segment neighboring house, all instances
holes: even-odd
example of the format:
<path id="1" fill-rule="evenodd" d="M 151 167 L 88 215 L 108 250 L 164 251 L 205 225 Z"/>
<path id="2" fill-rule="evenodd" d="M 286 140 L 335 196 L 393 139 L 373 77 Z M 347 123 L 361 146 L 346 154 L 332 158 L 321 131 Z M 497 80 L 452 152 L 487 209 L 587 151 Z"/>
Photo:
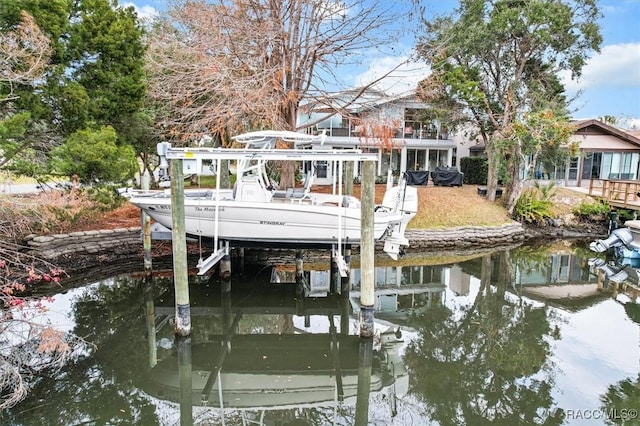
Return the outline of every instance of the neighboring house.
<path id="1" fill-rule="evenodd" d="M 579 154 L 571 159 L 567 164 L 537 164 L 533 178 L 543 180 L 554 180 L 566 186 L 579 186 L 588 187 L 590 179 L 609 179 L 640 180 L 639 168 L 640 164 L 640 134 L 622 130 L 595 119 L 587 120 L 574 120 L 575 132 L 570 139 L 570 143 L 578 143 Z M 470 146 L 470 156 L 485 156 L 483 143 Z"/>
<path id="2" fill-rule="evenodd" d="M 459 153 L 457 144 L 447 130 L 446 124 L 427 117 L 428 105 L 421 101 L 413 94 L 390 97 L 382 92 L 367 90 L 353 102 L 361 91 L 355 89 L 330 95 L 324 99 L 322 103 L 306 104 L 301 107 L 298 119 L 298 127 L 315 134 L 326 133 L 326 138 L 322 146 L 318 143 L 307 147 L 311 149 L 338 149 L 359 148 L 379 154 L 377 174 L 384 177 L 390 168 L 396 174 L 412 170 L 433 171 L 439 166 L 456 166 Z M 363 129 L 373 123 L 386 123 L 393 128 L 393 137 L 391 146 L 382 147 L 369 138 L 364 137 Z M 332 182 L 334 173 L 331 162 L 319 162 L 316 166 L 316 184 L 327 184 Z"/>
<path id="3" fill-rule="evenodd" d="M 576 129 L 571 141 L 579 143 L 580 155 L 572 160 L 566 172 L 569 181 L 577 186 L 583 186 L 588 185 L 590 179 L 614 179 L 639 180 L 640 150 L 640 138 L 630 133 L 606 124 L 597 119 L 575 121 Z"/>

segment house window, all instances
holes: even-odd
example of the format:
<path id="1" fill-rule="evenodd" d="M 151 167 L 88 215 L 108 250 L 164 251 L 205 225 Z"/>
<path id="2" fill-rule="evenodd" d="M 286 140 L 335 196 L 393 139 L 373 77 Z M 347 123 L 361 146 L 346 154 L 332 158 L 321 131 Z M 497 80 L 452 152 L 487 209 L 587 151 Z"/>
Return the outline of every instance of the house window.
<path id="1" fill-rule="evenodd" d="M 404 112 L 405 121 L 404 128 L 404 137 L 407 138 L 432 139 L 437 139 L 438 135 L 436 122 L 428 118 L 425 114 L 426 110 L 410 108 L 406 108 Z"/>
<path id="2" fill-rule="evenodd" d="M 600 174 L 600 170 L 602 163 L 602 153 L 598 152 L 586 152 L 583 162 L 582 179 L 598 179 L 602 176 Z"/>
<path id="3" fill-rule="evenodd" d="M 629 179 L 633 180 L 637 178 L 637 171 L 640 158 L 640 154 L 636 153 L 603 153 L 602 158 L 601 174 L 599 175 L 604 179 Z"/>
<path id="4" fill-rule="evenodd" d="M 326 161 L 318 161 L 316 165 L 316 177 L 319 178 L 327 178 L 328 176 L 328 162 Z"/>
<path id="5" fill-rule="evenodd" d="M 428 170 L 433 171 L 438 167 L 443 167 L 447 166 L 448 154 L 448 150 L 429 149 L 429 166 Z"/>
<path id="6" fill-rule="evenodd" d="M 427 150 L 423 149 L 407 149 L 407 170 L 411 171 L 418 170 L 422 170 L 424 171 L 429 170 L 426 162 L 427 156 Z"/>

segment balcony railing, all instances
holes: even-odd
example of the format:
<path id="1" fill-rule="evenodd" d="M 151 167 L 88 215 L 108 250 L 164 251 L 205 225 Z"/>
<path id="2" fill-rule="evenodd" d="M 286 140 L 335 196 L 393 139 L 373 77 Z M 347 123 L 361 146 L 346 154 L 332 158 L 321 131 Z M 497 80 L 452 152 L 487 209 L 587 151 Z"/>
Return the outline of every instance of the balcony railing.
<path id="1" fill-rule="evenodd" d="M 426 131 L 422 130 L 406 131 L 406 129 L 398 129 L 393 136 L 398 139 L 430 139 L 447 140 L 449 136 L 448 132 Z M 317 133 L 326 132 L 327 136 L 340 137 L 356 137 L 360 136 L 359 132 L 353 128 L 333 128 L 317 129 Z"/>

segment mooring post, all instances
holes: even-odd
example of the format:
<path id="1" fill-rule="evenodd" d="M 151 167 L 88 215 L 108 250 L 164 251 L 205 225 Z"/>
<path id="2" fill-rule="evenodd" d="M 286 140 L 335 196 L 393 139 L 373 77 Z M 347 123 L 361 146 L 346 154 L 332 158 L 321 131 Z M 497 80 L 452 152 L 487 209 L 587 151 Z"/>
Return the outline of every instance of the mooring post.
<path id="1" fill-rule="evenodd" d="M 183 162 L 180 158 L 172 161 L 170 174 L 171 178 L 172 231 L 172 238 L 173 260 L 175 295 L 176 311 L 175 332 L 181 336 L 189 336 L 191 331 L 187 260 L 185 221 L 184 196 Z"/>
<path id="2" fill-rule="evenodd" d="M 241 274 L 244 274 L 245 268 L 245 248 L 241 247 L 239 247 L 235 249 L 239 271 L 237 271 Z"/>
<path id="3" fill-rule="evenodd" d="M 340 291 L 343 293 L 348 293 L 350 289 L 351 283 L 351 267 L 350 263 L 351 257 L 351 245 L 347 245 L 344 250 L 344 259 L 349 271 L 346 277 L 341 277 L 341 286 Z"/>
<path id="4" fill-rule="evenodd" d="M 295 266 L 296 280 L 297 280 L 303 276 L 304 272 L 303 252 L 299 249 L 298 249 L 296 250 L 295 251 Z"/>
<path id="5" fill-rule="evenodd" d="M 220 279 L 225 280 L 229 280 L 231 276 L 231 257 L 229 254 L 225 254 L 222 258 L 220 262 L 219 275 Z"/>
<path id="6" fill-rule="evenodd" d="M 152 269 L 151 242 L 151 225 L 150 216 L 143 210 L 141 210 L 141 224 L 143 235 L 144 261 L 144 269 L 146 274 L 150 274 Z M 143 191 L 148 191 L 150 188 L 150 176 L 148 170 L 145 171 L 141 178 L 141 187 Z"/>
<path id="7" fill-rule="evenodd" d="M 361 197 L 361 237 L 360 254 L 361 276 L 360 301 L 360 336 L 368 338 L 373 336 L 374 328 L 374 303 L 375 299 L 374 286 L 374 266 L 375 246 L 373 229 L 374 221 L 375 179 L 375 163 L 372 161 L 364 161 L 362 168 Z"/>

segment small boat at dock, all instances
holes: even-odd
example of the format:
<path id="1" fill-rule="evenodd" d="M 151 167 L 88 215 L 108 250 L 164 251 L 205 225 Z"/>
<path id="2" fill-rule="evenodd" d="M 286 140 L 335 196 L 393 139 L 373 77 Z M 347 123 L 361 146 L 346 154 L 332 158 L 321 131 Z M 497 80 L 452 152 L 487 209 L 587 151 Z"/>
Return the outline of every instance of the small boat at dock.
<path id="1" fill-rule="evenodd" d="M 296 146 L 321 137 L 286 131 L 260 131 L 239 135 L 232 138 L 244 147 L 240 149 L 208 148 L 169 148 L 166 158 L 204 158 L 219 162 L 223 160 L 236 160 L 237 179 L 232 189 L 215 188 L 209 189 L 185 190 L 184 205 L 186 234 L 196 237 L 207 237 L 232 243 L 252 243 L 284 245 L 358 245 L 361 241 L 361 201 L 352 195 L 342 195 L 342 173 L 339 174 L 338 190 L 331 193 L 313 192 L 312 187 L 314 176 L 314 162 L 329 161 L 340 163 L 340 172 L 344 162 L 372 161 L 372 155 L 357 150 L 275 149 L 277 141 L 291 142 Z M 417 189 L 407 185 L 405 177 L 400 177 L 397 186 L 388 185 L 382 203 L 373 207 L 373 239 L 385 242 L 385 252 L 395 259 L 403 254 L 403 248 L 409 244 L 404 235 L 407 225 L 417 212 Z M 127 195 L 130 201 L 157 222 L 170 229 L 172 225 L 172 206 L 170 189 L 150 191 L 130 191 Z M 267 166 L 268 161 L 285 161 L 308 162 L 310 166 L 303 188 L 278 189 L 276 183 L 268 177 Z"/>

